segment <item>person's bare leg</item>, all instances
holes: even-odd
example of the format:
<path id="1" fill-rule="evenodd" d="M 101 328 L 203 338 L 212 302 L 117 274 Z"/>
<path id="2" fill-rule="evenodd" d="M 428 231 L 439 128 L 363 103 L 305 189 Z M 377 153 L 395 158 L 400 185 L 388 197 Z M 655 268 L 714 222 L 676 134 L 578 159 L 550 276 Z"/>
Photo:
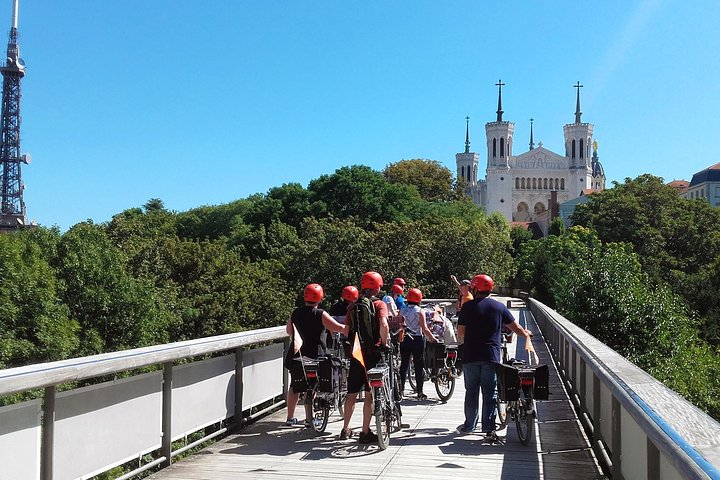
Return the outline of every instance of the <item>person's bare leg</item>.
<path id="1" fill-rule="evenodd" d="M 356 400 L 358 393 L 348 393 L 346 396 L 344 407 L 343 430 L 349 430 L 349 425 L 354 411 Z"/>
<path id="2" fill-rule="evenodd" d="M 365 399 L 363 407 L 363 421 L 362 432 L 367 434 L 370 430 L 370 425 L 372 417 L 372 395 L 366 391 L 365 394 Z"/>
<path id="3" fill-rule="evenodd" d="M 299 394 L 294 392 L 292 387 L 288 389 L 287 398 L 287 420 L 294 418 L 295 412 L 299 397 Z"/>

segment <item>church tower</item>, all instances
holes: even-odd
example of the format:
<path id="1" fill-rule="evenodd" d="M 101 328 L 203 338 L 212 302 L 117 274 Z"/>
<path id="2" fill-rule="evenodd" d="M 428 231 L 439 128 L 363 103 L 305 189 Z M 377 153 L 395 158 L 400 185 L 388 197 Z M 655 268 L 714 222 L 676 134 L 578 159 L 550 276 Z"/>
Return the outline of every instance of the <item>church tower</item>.
<path id="1" fill-rule="evenodd" d="M 479 154 L 470 151 L 469 130 L 469 117 L 466 117 L 466 131 L 465 148 L 464 152 L 456 154 L 457 179 L 464 179 L 466 184 L 465 191 L 472 199 L 476 204 L 482 204 L 484 199 L 482 194 L 484 190 L 478 189 L 477 174 L 479 162 Z"/>
<path id="2" fill-rule="evenodd" d="M 570 198 L 575 198 L 579 196 L 583 190 L 592 188 L 593 182 L 590 149 L 592 143 L 593 125 L 588 123 L 581 123 L 580 98 L 580 89 L 584 86 L 578 81 L 574 87 L 577 91 L 575 122 L 564 126 L 565 151 L 565 155 L 569 160 L 570 173 L 567 187 Z"/>
<path id="3" fill-rule="evenodd" d="M 469 187 L 474 187 L 477 183 L 477 172 L 479 161 L 479 154 L 470 151 L 469 130 L 469 117 L 466 117 L 466 132 L 465 149 L 463 153 L 456 153 L 457 178 L 463 178 Z"/>
<path id="4" fill-rule="evenodd" d="M 515 125 L 511 122 L 503 121 L 502 98 L 502 88 L 505 84 L 500 80 L 497 84 L 499 91 L 497 117 L 495 122 L 488 122 L 485 127 L 486 131 L 488 159 L 486 172 L 487 192 L 486 210 L 488 214 L 497 211 L 507 218 L 512 218 L 512 189 L 513 179 L 511 178 L 510 161 L 512 154 L 513 137 Z"/>

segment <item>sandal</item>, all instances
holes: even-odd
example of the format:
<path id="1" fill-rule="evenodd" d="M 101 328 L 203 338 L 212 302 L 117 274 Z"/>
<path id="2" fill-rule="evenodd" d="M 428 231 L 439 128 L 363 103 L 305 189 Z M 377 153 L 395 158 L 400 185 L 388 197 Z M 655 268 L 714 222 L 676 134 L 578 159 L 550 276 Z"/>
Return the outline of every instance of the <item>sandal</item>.
<path id="1" fill-rule="evenodd" d="M 343 428 L 340 435 L 340 440 L 345 440 L 351 438 L 353 435 L 353 431 L 350 429 L 345 429 Z"/>

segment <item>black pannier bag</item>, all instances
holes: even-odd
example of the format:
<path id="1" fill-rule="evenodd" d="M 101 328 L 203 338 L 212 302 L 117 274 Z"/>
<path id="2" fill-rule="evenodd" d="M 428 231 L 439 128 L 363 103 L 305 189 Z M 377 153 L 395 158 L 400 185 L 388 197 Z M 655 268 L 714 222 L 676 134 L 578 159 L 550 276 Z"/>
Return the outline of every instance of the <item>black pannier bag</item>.
<path id="1" fill-rule="evenodd" d="M 505 402 L 518 400 L 519 394 L 519 370 L 515 366 L 504 364 L 498 364 L 497 370 L 498 394 L 500 400 Z"/>
<path id="2" fill-rule="evenodd" d="M 424 358 L 426 368 L 427 368 L 433 371 L 443 366 L 445 358 L 445 345 L 442 343 L 427 341 L 425 345 Z"/>
<path id="3" fill-rule="evenodd" d="M 535 399 L 540 400 L 548 400 L 549 392 L 549 369 L 548 365 L 540 365 L 535 370 L 535 378 L 533 395 Z"/>
<path id="4" fill-rule="evenodd" d="M 331 393 L 339 388 L 341 361 L 338 357 L 319 357 L 318 370 L 318 384 L 320 392 Z"/>
<path id="5" fill-rule="evenodd" d="M 513 401 L 518 400 L 520 389 L 520 379 L 521 371 L 526 372 L 531 369 L 524 367 L 520 367 L 504 364 L 499 364 L 497 369 L 498 389 L 498 394 L 501 401 Z M 533 377 L 533 398 L 537 400 L 548 400 L 549 392 L 549 368 L 547 364 L 531 368 L 534 370 Z"/>

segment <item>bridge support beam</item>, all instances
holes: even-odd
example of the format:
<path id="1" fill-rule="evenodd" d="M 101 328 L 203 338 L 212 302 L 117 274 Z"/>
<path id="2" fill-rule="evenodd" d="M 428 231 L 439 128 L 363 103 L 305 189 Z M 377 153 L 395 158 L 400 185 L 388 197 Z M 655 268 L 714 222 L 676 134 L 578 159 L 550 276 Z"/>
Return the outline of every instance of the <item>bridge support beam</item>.
<path id="1" fill-rule="evenodd" d="M 611 449 L 612 461 L 612 475 L 613 479 L 623 479 L 622 470 L 622 448 L 621 413 L 621 406 L 619 401 L 613 394 L 612 399 L 612 421 L 611 425 L 612 431 L 612 445 Z"/>

